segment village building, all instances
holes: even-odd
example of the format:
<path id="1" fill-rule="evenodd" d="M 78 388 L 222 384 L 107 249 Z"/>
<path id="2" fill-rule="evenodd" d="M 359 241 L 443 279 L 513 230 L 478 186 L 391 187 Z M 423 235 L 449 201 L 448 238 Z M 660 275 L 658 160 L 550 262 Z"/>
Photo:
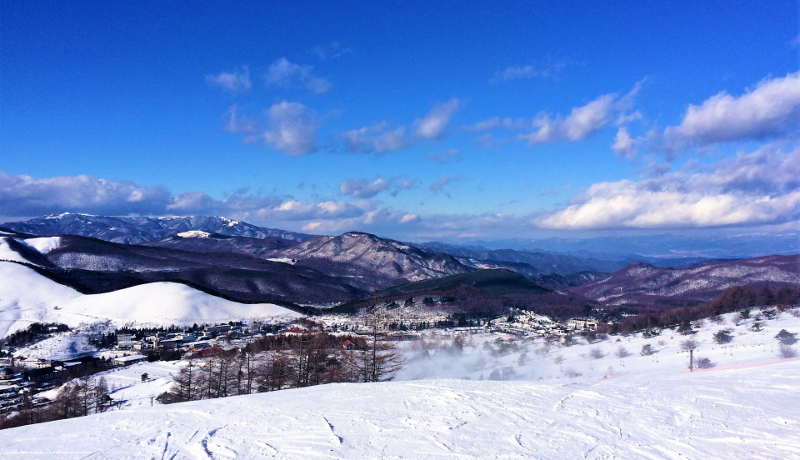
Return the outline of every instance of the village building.
<path id="1" fill-rule="evenodd" d="M 140 362 L 147 362 L 147 356 L 136 354 L 138 355 L 134 355 L 114 358 L 113 361 L 115 365 L 120 367 L 124 366 L 128 366 Z"/>

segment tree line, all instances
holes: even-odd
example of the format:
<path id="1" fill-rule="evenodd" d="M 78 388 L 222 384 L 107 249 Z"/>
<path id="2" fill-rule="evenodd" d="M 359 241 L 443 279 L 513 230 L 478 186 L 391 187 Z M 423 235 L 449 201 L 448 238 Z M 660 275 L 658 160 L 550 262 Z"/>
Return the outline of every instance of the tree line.
<path id="1" fill-rule="evenodd" d="M 386 340 L 374 325 L 369 335 L 344 337 L 320 332 L 296 335 L 269 336 L 255 341 L 240 349 L 229 350 L 213 349 L 206 352 L 206 356 L 192 359 L 174 377 L 174 382 L 170 390 L 159 397 L 161 402 L 170 403 L 273 391 L 339 382 L 375 382 L 391 380 L 402 367 L 402 358 L 394 343 Z"/>
<path id="2" fill-rule="evenodd" d="M 760 289 L 737 286 L 733 286 L 722 292 L 718 297 L 707 303 L 689 307 L 689 306 L 660 311 L 650 311 L 631 316 L 625 317 L 613 324 L 601 323 L 598 327 L 597 333 L 626 334 L 637 331 L 686 325 L 692 321 L 714 317 L 722 314 L 748 310 L 758 306 L 773 306 L 783 310 L 800 303 L 800 287 L 774 287 L 765 286 Z"/>
<path id="3" fill-rule="evenodd" d="M 0 429 L 10 428 L 83 416 L 106 411 L 113 405 L 105 378 L 95 378 L 84 376 L 70 381 L 62 386 L 52 401 L 41 398 L 33 398 L 31 394 L 27 392 L 23 394 L 19 405 L 14 412 L 0 412 Z"/>

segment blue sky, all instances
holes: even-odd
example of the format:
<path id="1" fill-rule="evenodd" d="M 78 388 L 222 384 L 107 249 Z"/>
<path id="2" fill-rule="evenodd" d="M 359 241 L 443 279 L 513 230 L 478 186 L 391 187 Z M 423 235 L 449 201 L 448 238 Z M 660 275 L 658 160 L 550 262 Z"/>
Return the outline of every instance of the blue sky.
<path id="1" fill-rule="evenodd" d="M 0 221 L 66 211 L 124 215 L 223 215 L 267 226 L 329 234 L 360 230 L 408 240 L 532 237 L 639 232 L 777 232 L 796 228 L 800 211 L 800 121 L 798 2 L 636 2 L 601 5 L 594 2 L 506 2 L 501 5 L 473 2 L 51 2 L 0 3 Z"/>

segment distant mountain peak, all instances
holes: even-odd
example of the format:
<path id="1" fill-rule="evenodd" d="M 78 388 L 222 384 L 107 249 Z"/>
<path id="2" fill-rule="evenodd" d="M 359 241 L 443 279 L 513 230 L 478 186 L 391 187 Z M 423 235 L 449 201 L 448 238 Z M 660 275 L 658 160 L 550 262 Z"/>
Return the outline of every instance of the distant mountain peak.
<path id="1" fill-rule="evenodd" d="M 272 238 L 301 242 L 314 236 L 277 229 L 261 227 L 224 217 L 196 216 L 147 217 L 127 216 L 102 216 L 74 213 L 60 213 L 37 218 L 22 222 L 10 222 L 3 225 L 11 230 L 41 236 L 76 235 L 92 237 L 111 242 L 130 244 L 135 244 L 152 241 L 176 234 L 196 231 L 208 233 L 261 239 Z"/>

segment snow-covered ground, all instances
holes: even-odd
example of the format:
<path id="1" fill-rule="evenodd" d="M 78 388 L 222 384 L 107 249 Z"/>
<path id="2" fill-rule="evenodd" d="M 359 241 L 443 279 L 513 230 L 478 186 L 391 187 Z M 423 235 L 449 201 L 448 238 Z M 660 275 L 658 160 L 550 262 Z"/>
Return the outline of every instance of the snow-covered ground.
<path id="1" fill-rule="evenodd" d="M 73 326 L 107 320 L 119 325 L 133 324 L 146 325 L 189 325 L 234 320 L 294 318 L 302 315 L 273 304 L 242 304 L 209 295 L 182 284 L 165 282 L 152 283 L 101 294 L 85 295 L 48 279 L 27 267 L 9 262 L 0 262 L 0 337 L 26 327 L 33 322 L 58 322 Z"/>
<path id="2" fill-rule="evenodd" d="M 706 357 L 717 367 L 737 366 L 770 361 L 780 357 L 779 343 L 774 337 L 782 329 L 797 333 L 800 340 L 800 319 L 793 314 L 800 314 L 800 308 L 779 314 L 772 320 L 761 319 L 761 331 L 751 330 L 758 310 L 752 312 L 752 317 L 734 324 L 735 313 L 723 315 L 720 325 L 707 319 L 695 323 L 696 327 L 692 334 L 682 335 L 671 330 L 664 330 L 657 337 L 646 338 L 640 333 L 627 336 L 614 336 L 591 344 L 582 338 L 576 338 L 573 346 L 548 345 L 544 339 L 526 340 L 503 334 L 486 334 L 464 335 L 465 344 L 461 352 L 453 346 L 452 337 L 434 333 L 424 340 L 401 343 L 401 347 L 407 360 L 406 366 L 396 377 L 403 380 L 449 378 L 473 379 L 556 380 L 573 377 L 596 379 L 636 373 L 678 372 L 689 367 L 689 353 L 681 349 L 682 342 L 690 339 L 696 341 L 695 360 Z M 716 344 L 713 335 L 723 329 L 730 330 L 731 342 L 724 344 Z M 648 356 L 641 356 L 642 346 L 650 344 L 653 353 Z M 621 347 L 629 355 L 623 358 L 619 357 Z M 793 347 L 800 357 L 800 342 Z"/>
<path id="3" fill-rule="evenodd" d="M 497 337 L 473 336 L 460 354 L 449 352 L 432 339 L 405 346 L 409 363 L 399 378 L 437 378 L 372 384 L 337 384 L 150 408 L 150 397 L 167 389 L 167 375 L 178 370 L 173 363 L 145 363 L 105 373 L 116 399 L 126 399 L 125 407 L 104 414 L 0 431 L 0 457 L 17 458 L 321 458 L 392 459 L 547 458 L 695 458 L 800 458 L 800 358 L 780 359 L 775 335 L 782 329 L 800 333 L 800 318 L 787 311 L 770 320 L 762 320 L 762 331 L 752 331 L 753 318 L 733 325 L 733 315 L 726 315 L 724 325 L 705 321 L 695 334 L 684 336 L 665 332 L 656 338 L 616 337 L 594 344 L 584 342 L 568 347 L 553 346 L 544 354 L 542 338 L 527 345 L 517 341 L 517 350 L 499 357 Z M 709 358 L 717 366 L 688 373 L 688 353 L 679 351 L 680 342 L 692 338 L 697 342 L 696 356 Z M 732 341 L 724 346 L 713 344 L 712 335 L 723 328 L 732 329 Z M 657 352 L 647 357 L 638 354 L 645 342 Z M 622 345 L 632 353 L 623 359 L 613 355 Z M 487 380 L 493 372 L 505 381 L 477 380 L 482 373 Z M 472 379 L 445 379 L 441 377 L 461 374 Z M 480 368 L 468 369 L 479 358 L 483 358 Z M 141 384 L 143 371 L 154 380 Z M 432 357 L 420 359 L 423 349 Z M 800 352 L 800 343 L 791 347 Z"/>
<path id="4" fill-rule="evenodd" d="M 800 454 L 800 361 L 793 360 L 752 368 L 717 370 L 689 373 L 636 374 L 625 378 L 552 383 L 509 381 L 442 380 L 372 384 L 336 384 L 293 390 L 122 411 L 0 431 L 0 456 L 7 458 L 103 458 L 251 458 L 446 459 L 681 458 L 797 458 Z"/>

